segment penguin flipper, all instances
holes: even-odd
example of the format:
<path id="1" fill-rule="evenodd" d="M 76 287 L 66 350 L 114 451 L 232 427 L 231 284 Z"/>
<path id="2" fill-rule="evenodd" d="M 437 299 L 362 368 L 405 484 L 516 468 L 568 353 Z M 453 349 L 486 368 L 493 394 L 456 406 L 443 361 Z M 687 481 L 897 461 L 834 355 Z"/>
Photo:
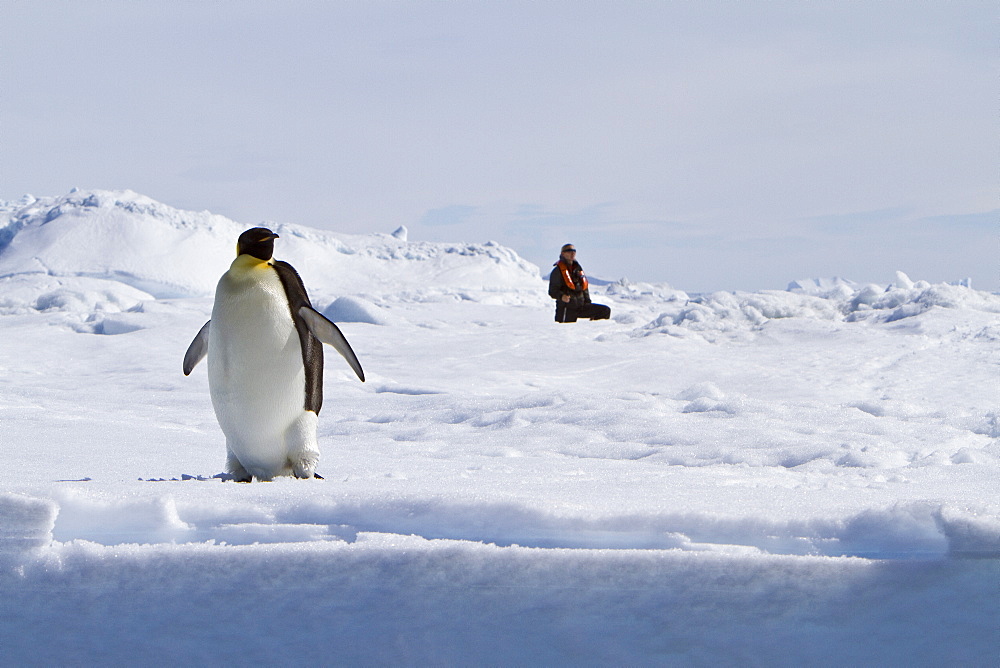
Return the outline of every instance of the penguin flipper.
<path id="1" fill-rule="evenodd" d="M 365 381 L 364 372 L 353 350 L 339 328 L 332 322 L 309 306 L 301 306 L 298 312 L 310 331 L 318 340 L 331 346 L 346 360 L 362 382 Z"/>
<path id="2" fill-rule="evenodd" d="M 210 325 L 211 321 L 208 321 L 200 330 L 189 346 L 185 354 L 183 364 L 183 371 L 185 376 L 189 375 L 194 368 L 200 361 L 206 357 L 208 351 L 209 333 Z"/>

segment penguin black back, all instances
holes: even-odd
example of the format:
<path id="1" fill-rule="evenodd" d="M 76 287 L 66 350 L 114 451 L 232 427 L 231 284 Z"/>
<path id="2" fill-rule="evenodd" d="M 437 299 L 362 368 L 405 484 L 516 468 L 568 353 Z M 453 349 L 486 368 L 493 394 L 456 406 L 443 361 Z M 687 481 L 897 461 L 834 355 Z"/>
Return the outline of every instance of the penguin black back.
<path id="1" fill-rule="evenodd" d="M 274 261 L 272 265 L 279 277 L 284 288 L 293 321 L 299 337 L 305 374 L 305 398 L 304 409 L 319 414 L 323 401 L 323 380 L 324 356 L 321 343 L 310 331 L 299 311 L 302 306 L 312 307 L 301 278 L 295 269 L 285 261 Z"/>

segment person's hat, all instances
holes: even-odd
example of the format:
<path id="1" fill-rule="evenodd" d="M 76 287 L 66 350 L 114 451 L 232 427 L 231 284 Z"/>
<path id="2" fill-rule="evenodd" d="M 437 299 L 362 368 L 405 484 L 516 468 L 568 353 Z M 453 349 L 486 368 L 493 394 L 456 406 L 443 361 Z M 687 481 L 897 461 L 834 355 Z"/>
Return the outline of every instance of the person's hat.
<path id="1" fill-rule="evenodd" d="M 562 246 L 561 252 L 574 251 L 576 250 L 573 244 L 566 244 Z"/>

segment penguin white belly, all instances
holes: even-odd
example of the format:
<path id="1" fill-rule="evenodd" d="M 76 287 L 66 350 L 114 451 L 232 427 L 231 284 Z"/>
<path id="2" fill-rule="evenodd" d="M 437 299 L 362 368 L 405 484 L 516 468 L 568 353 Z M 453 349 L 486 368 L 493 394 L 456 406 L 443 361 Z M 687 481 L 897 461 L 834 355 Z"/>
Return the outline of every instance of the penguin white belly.
<path id="1" fill-rule="evenodd" d="M 209 334 L 208 372 L 212 402 L 220 425 L 226 437 L 230 460 L 230 472 L 240 477 L 240 468 L 261 480 L 268 480 L 277 475 L 288 475 L 302 454 L 318 459 L 319 453 L 315 446 L 315 415 L 305 412 L 305 376 L 300 343 L 281 281 L 276 271 L 265 263 L 248 262 L 242 255 L 218 283 Z M 308 432 L 311 425 L 311 444 L 303 442 L 300 432 Z M 311 453 L 290 452 L 290 448 L 302 450 L 304 444 Z"/>

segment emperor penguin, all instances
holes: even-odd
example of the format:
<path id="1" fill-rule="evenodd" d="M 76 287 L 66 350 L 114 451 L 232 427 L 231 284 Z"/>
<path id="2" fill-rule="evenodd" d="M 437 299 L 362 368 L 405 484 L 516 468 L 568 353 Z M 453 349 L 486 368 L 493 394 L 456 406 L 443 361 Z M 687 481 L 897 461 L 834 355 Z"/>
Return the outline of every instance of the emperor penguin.
<path id="1" fill-rule="evenodd" d="M 312 307 L 301 278 L 291 264 L 273 259 L 274 240 L 279 236 L 267 228 L 256 227 L 243 232 L 238 238 L 236 259 L 218 282 L 211 319 L 203 326 L 190 345 L 184 357 L 183 370 L 187 376 L 206 355 L 212 404 L 227 443 L 227 473 L 240 482 L 267 481 L 277 476 L 314 477 L 320 455 L 316 436 L 318 417 L 323 401 L 323 343 L 329 344 L 342 355 L 363 383 L 365 375 L 355 354 L 339 328 Z"/>

